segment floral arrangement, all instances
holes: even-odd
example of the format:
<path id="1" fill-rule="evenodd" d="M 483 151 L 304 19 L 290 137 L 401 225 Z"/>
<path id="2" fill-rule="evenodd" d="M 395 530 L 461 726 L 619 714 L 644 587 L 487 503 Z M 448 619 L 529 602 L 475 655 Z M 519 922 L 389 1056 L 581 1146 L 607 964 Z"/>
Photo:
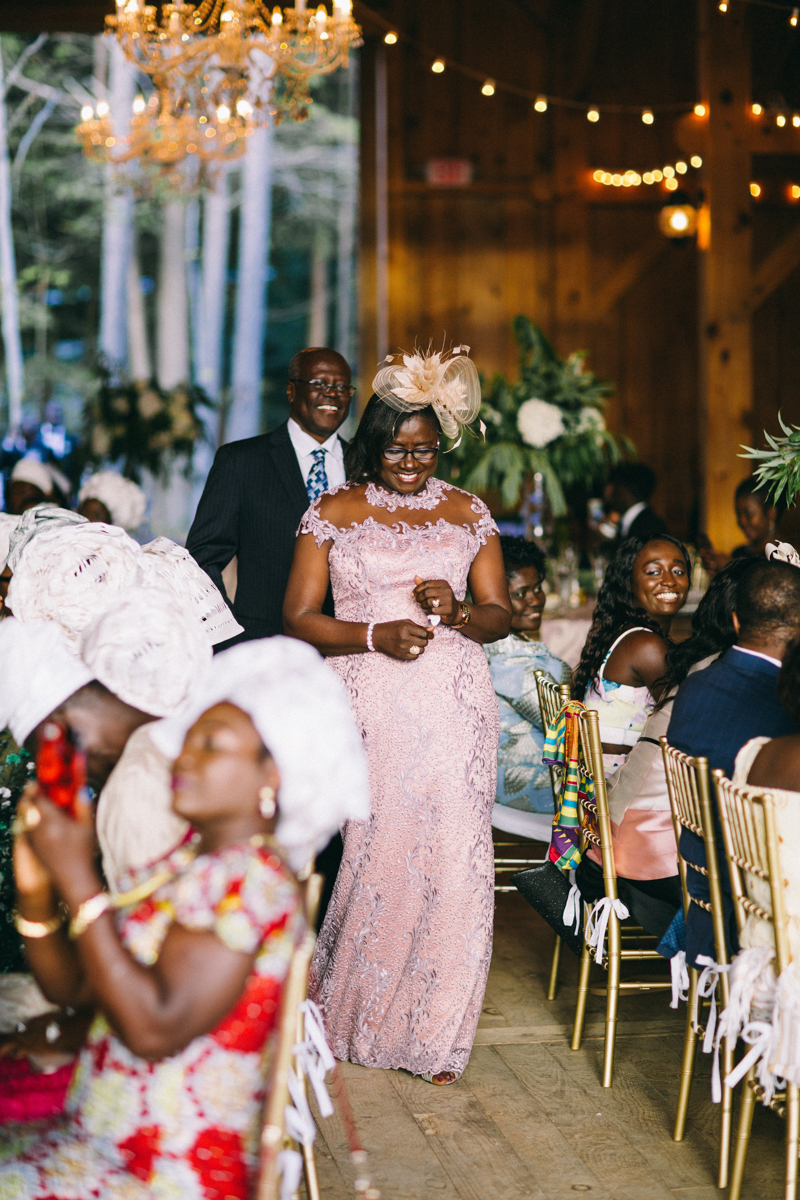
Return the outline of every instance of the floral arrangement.
<path id="1" fill-rule="evenodd" d="M 528 476 L 540 472 L 554 516 L 566 514 L 565 491 L 578 485 L 589 489 L 602 483 L 610 466 L 635 450 L 629 440 L 606 430 L 603 410 L 612 388 L 585 368 L 586 352 L 576 352 L 561 361 L 539 328 L 527 317 L 519 314 L 512 323 L 520 352 L 520 379 L 513 384 L 498 373 L 484 390 L 480 416 L 485 426 L 485 439 L 466 437 L 448 455 L 451 477 L 469 491 L 499 490 L 505 508 L 518 506 Z"/>
<path id="2" fill-rule="evenodd" d="M 754 473 L 761 483 L 766 486 L 774 504 L 784 495 L 784 501 L 787 506 L 793 504 L 800 489 L 800 427 L 785 424 L 779 412 L 778 419 L 785 436 L 774 437 L 765 431 L 764 436 L 768 444 L 769 449 L 761 450 L 742 446 L 745 452 L 741 457 L 759 461 L 760 465 L 755 468 Z"/>
<path id="3" fill-rule="evenodd" d="M 99 388 L 85 411 L 84 454 L 87 463 L 122 462 L 122 474 L 138 483 L 143 469 L 165 477 L 173 460 L 182 457 L 186 459 L 186 471 L 190 469 L 192 453 L 196 443 L 204 434 L 204 425 L 198 413 L 200 407 L 212 408 L 213 404 L 201 388 L 191 385 L 180 385 L 169 391 L 162 390 L 154 383 L 112 381 L 108 371 L 101 367 Z"/>

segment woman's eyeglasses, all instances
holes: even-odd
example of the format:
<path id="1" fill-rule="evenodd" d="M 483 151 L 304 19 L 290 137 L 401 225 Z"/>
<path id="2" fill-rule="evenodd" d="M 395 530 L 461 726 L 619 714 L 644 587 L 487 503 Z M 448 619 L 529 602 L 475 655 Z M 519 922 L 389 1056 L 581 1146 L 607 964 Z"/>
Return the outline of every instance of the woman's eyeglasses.
<path id="1" fill-rule="evenodd" d="M 327 382 L 319 379 L 304 380 L 298 379 L 293 379 L 289 382 L 299 383 L 303 384 L 311 391 L 323 394 L 334 394 L 339 398 L 345 398 L 352 397 L 356 389 L 354 386 Z"/>
<path id="2" fill-rule="evenodd" d="M 436 457 L 438 453 L 438 446 L 436 447 L 418 447 L 411 449 L 396 447 L 389 447 L 384 450 L 382 454 L 383 458 L 392 463 L 398 463 L 409 455 L 422 464 L 426 464 L 432 462 Z"/>

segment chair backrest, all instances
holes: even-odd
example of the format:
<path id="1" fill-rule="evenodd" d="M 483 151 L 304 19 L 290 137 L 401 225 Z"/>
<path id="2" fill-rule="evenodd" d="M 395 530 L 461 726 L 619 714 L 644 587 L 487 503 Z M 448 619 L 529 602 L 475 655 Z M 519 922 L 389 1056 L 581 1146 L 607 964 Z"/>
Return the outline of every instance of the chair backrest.
<path id="1" fill-rule="evenodd" d="M 570 700 L 570 690 L 567 684 L 558 684 L 543 670 L 534 671 L 539 701 L 543 729 L 546 735 L 549 726 L 553 723 L 563 705 Z M 550 770 L 551 784 L 555 806 L 558 790 L 558 780 L 552 766 Z"/>
<path id="2" fill-rule="evenodd" d="M 314 929 L 323 883 L 321 875 L 311 874 L 306 883 L 304 897 L 306 932 L 293 952 L 288 972 L 283 984 L 277 1031 L 268 1048 L 266 1099 L 261 1136 L 259 1181 L 256 1191 L 256 1200 L 277 1200 L 279 1193 L 277 1158 L 286 1138 L 285 1110 L 289 1101 L 288 1078 L 292 1066 L 293 1048 L 301 1039 L 299 1006 L 306 997 L 309 970 L 316 943 Z"/>
<path id="3" fill-rule="evenodd" d="M 722 966 L 728 962 L 726 942 L 722 890 L 711 797 L 711 786 L 708 762 L 705 757 L 692 757 L 671 746 L 663 735 L 660 739 L 664 761 L 668 792 L 678 848 L 679 867 L 684 903 L 684 911 L 687 915 L 690 905 L 694 904 L 708 912 L 712 919 L 716 959 Z M 681 829 L 689 830 L 704 842 L 706 862 L 705 867 L 687 861 L 679 850 Z M 688 886 L 689 870 L 708 877 L 710 902 L 691 896 Z"/>
<path id="4" fill-rule="evenodd" d="M 738 927 L 740 932 L 749 916 L 754 916 L 771 924 L 776 952 L 776 974 L 780 975 L 790 958 L 790 954 L 782 872 L 773 798 L 769 793 L 761 793 L 752 788 L 738 786 L 724 776 L 719 769 L 713 773 Z M 768 884 L 772 906 L 770 912 L 748 894 L 747 875 Z"/>
<path id="5" fill-rule="evenodd" d="M 587 799 L 582 802 L 582 808 L 592 816 L 594 827 L 582 820 L 582 832 L 581 847 L 582 853 L 588 845 L 595 845 L 601 852 L 605 894 L 615 900 L 618 894 L 607 789 L 604 770 L 602 745 L 599 728 L 599 716 L 595 709 L 586 709 L 580 713 L 581 749 L 584 773 L 594 782 L 594 802 Z"/>

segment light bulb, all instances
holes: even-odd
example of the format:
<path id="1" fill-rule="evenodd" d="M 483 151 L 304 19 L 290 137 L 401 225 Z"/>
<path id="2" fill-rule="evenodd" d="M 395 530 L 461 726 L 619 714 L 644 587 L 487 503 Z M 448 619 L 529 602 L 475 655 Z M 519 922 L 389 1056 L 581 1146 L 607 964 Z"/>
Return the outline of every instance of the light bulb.
<path id="1" fill-rule="evenodd" d="M 688 228 L 689 222 L 689 218 L 686 212 L 681 209 L 676 209 L 670 213 L 669 220 L 670 227 L 677 232 L 683 232 Z"/>
<path id="2" fill-rule="evenodd" d="M 622 186 L 622 176 L 616 173 L 612 175 L 611 180 L 612 185 L 616 187 Z"/>
<path id="3" fill-rule="evenodd" d="M 598 110 L 594 108 L 587 111 L 587 118 L 590 122 L 594 123 L 598 122 L 600 118 L 600 114 Z"/>
<path id="4" fill-rule="evenodd" d="M 394 32 L 391 31 L 386 33 L 383 40 L 385 44 L 389 45 L 393 45 L 397 43 L 398 39 L 398 35 Z"/>
<path id="5" fill-rule="evenodd" d="M 221 15 L 220 20 L 222 22 L 229 22 L 233 20 L 234 16 L 234 12 L 230 9 L 226 9 Z"/>
<path id="6" fill-rule="evenodd" d="M 800 199 L 800 186 L 795 184 L 790 186 L 790 195 L 793 200 L 797 200 Z"/>
<path id="7" fill-rule="evenodd" d="M 663 176 L 668 179 L 673 177 L 675 174 L 675 169 L 670 165 L 666 165 L 663 169 Z"/>
<path id="8" fill-rule="evenodd" d="M 665 185 L 668 191 L 676 191 L 679 185 L 677 180 L 673 177 L 668 177 L 665 181 Z"/>
<path id="9" fill-rule="evenodd" d="M 94 110 L 90 105 L 86 105 L 81 108 L 81 117 L 82 121 L 86 122 L 90 120 L 94 117 Z"/>
<path id="10" fill-rule="evenodd" d="M 649 172 L 645 172 L 643 176 L 643 182 L 647 185 L 652 185 L 655 181 L 653 173 Z"/>
<path id="11" fill-rule="evenodd" d="M 611 185 L 612 181 L 612 176 L 609 172 L 604 172 L 602 178 L 602 183 L 605 185 Z"/>
<path id="12" fill-rule="evenodd" d="M 792 118 L 792 124 L 795 128 L 800 127 L 800 115 L 796 114 Z"/>
<path id="13" fill-rule="evenodd" d="M 753 103 L 751 107 L 751 111 L 753 115 L 757 116 L 761 114 L 763 110 L 761 105 L 758 103 Z"/>
<path id="14" fill-rule="evenodd" d="M 678 174 L 685 174 L 688 169 L 687 163 L 679 160 L 675 165 L 675 169 Z"/>
<path id="15" fill-rule="evenodd" d="M 699 117 L 705 116 L 707 111 L 705 104 L 699 103 L 694 106 L 694 114 Z"/>
<path id="16" fill-rule="evenodd" d="M 794 7 L 791 15 L 789 18 L 789 25 L 796 28 L 800 19 L 800 10 L 798 7 Z"/>
<path id="17" fill-rule="evenodd" d="M 236 106 L 236 110 L 239 116 L 243 118 L 249 117 L 252 113 L 252 107 L 246 99 L 243 98 L 238 100 Z"/>
<path id="18" fill-rule="evenodd" d="M 719 12 L 726 13 L 728 10 L 728 0 L 719 0 L 718 6 Z"/>
<path id="19" fill-rule="evenodd" d="M 596 170 L 593 174 L 593 179 L 598 182 L 602 182 L 604 177 L 604 172 L 600 170 Z"/>
<path id="20" fill-rule="evenodd" d="M 444 72 L 445 68 L 445 62 L 441 59 L 436 59 L 432 64 L 431 69 L 433 73 L 440 74 Z"/>
<path id="21" fill-rule="evenodd" d="M 491 96 L 495 94 L 495 84 L 493 80 L 487 78 L 481 89 L 482 94 L 486 96 Z"/>
<path id="22" fill-rule="evenodd" d="M 277 31 L 281 29 L 283 22 L 283 15 L 281 9 L 276 6 L 273 11 L 271 19 L 271 26 Z"/>
<path id="23" fill-rule="evenodd" d="M 660 182 L 664 179 L 663 173 L 657 169 L 652 172 L 653 178 L 655 182 Z"/>
<path id="24" fill-rule="evenodd" d="M 756 198 L 760 196 L 762 192 L 762 188 L 759 184 L 755 182 L 751 182 L 749 186 L 751 195 Z"/>
<path id="25" fill-rule="evenodd" d="M 340 19 L 345 19 L 350 17 L 352 13 L 352 0 L 334 0 L 334 15 Z"/>
<path id="26" fill-rule="evenodd" d="M 141 95 L 137 95 L 134 100 L 132 106 L 133 113 L 138 116 L 145 111 L 146 105 L 145 98 Z"/>
<path id="27" fill-rule="evenodd" d="M 698 155 L 693 155 L 690 160 L 691 166 L 695 168 L 700 168 L 702 165 L 702 158 Z"/>
<path id="28" fill-rule="evenodd" d="M 230 118 L 230 110 L 226 105 L 222 104 L 217 109 L 217 118 L 222 124 L 229 122 Z"/>
<path id="29" fill-rule="evenodd" d="M 642 122 L 647 125 L 652 125 L 654 122 L 654 115 L 652 111 L 648 110 L 643 110 L 641 118 Z"/>
<path id="30" fill-rule="evenodd" d="M 776 123 L 778 127 L 784 127 L 786 124 L 786 117 L 782 114 L 778 114 L 776 117 Z"/>
<path id="31" fill-rule="evenodd" d="M 540 113 L 547 111 L 548 106 L 548 102 L 546 97 L 540 94 L 537 98 L 534 104 L 534 110 Z"/>
<path id="32" fill-rule="evenodd" d="M 100 101 L 96 107 L 97 116 L 102 118 L 107 115 L 109 111 L 109 107 L 108 103 L 104 101 Z"/>

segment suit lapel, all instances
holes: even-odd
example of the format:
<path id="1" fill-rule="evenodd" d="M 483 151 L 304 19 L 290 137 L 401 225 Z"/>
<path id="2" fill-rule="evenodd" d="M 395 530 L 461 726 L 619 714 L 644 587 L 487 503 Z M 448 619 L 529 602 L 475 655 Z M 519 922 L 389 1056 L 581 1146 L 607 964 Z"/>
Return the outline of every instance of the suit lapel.
<path id="1" fill-rule="evenodd" d="M 288 431 L 288 426 L 285 422 L 270 434 L 269 447 L 270 457 L 274 470 L 281 481 L 293 505 L 301 515 L 305 512 L 309 505 L 308 496 L 300 467 Z"/>

